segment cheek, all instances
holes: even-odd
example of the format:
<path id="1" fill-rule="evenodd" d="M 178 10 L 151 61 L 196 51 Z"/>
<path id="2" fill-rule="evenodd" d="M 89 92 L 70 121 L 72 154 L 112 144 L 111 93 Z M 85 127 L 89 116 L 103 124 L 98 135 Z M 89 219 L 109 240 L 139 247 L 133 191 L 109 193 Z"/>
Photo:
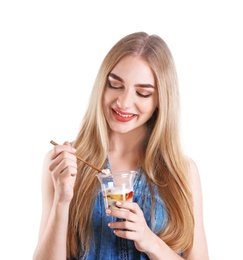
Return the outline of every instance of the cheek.
<path id="1" fill-rule="evenodd" d="M 107 92 L 106 90 L 103 95 L 102 103 L 103 107 L 107 106 L 108 102 L 109 104 L 110 96 Z"/>
<path id="2" fill-rule="evenodd" d="M 147 118 L 150 118 L 153 114 L 154 110 L 152 106 L 141 106 L 138 108 L 140 116 Z"/>
<path id="3" fill-rule="evenodd" d="M 108 90 L 107 89 L 104 93 L 103 98 L 103 104 L 107 104 L 105 105 L 112 103 L 110 102 L 114 102 L 114 99 L 115 101 L 117 97 L 116 97 L 115 93 L 113 93 Z"/>
<path id="4" fill-rule="evenodd" d="M 113 105 L 116 100 L 113 95 L 108 94 L 110 93 L 105 92 L 103 96 L 102 103 L 102 107 L 105 114 L 108 115 L 109 111 L 110 111 L 110 107 Z"/>
<path id="5" fill-rule="evenodd" d="M 140 112 L 147 114 L 148 114 L 152 115 L 157 107 L 157 101 L 154 100 L 150 102 L 138 103 L 138 105 Z"/>

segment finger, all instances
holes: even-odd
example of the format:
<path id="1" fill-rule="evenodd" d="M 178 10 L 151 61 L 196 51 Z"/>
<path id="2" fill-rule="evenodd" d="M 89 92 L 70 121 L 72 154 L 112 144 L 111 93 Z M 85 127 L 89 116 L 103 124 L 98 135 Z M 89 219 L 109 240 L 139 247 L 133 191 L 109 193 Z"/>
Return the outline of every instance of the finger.
<path id="1" fill-rule="evenodd" d="M 107 225 L 111 228 L 114 229 L 120 229 L 126 231 L 134 232 L 137 231 L 136 225 L 132 222 L 124 220 L 124 221 L 111 222 Z"/>
<path id="2" fill-rule="evenodd" d="M 62 144 L 64 145 L 71 146 L 70 142 L 66 141 Z"/>
<path id="3" fill-rule="evenodd" d="M 136 214 L 133 213 L 128 210 L 124 210 L 123 208 L 116 209 L 112 208 L 110 208 L 106 210 L 106 214 L 109 216 L 111 216 L 121 219 L 126 219 L 128 221 L 132 222 L 136 222 L 138 218 Z"/>
<path id="4" fill-rule="evenodd" d="M 119 208 L 122 208 L 130 211 L 131 212 L 135 213 L 133 214 L 143 215 L 143 213 L 138 204 L 134 202 L 124 201 L 117 201 L 116 204 Z"/>
<path id="5" fill-rule="evenodd" d="M 77 163 L 75 161 L 68 159 L 63 159 L 65 160 L 61 160 L 60 163 L 56 164 L 55 161 L 50 167 L 50 171 L 53 176 L 57 176 L 59 174 L 63 173 L 63 172 L 66 168 L 70 167 L 72 168 L 74 173 L 77 171 Z"/>
<path id="6" fill-rule="evenodd" d="M 58 155 L 64 151 L 74 154 L 76 151 L 76 149 L 75 148 L 71 146 L 69 142 L 64 142 L 64 144 L 62 145 L 58 145 L 54 146 L 54 148 L 52 150 L 52 154 L 51 159 L 55 159 Z"/>
<path id="7" fill-rule="evenodd" d="M 138 234 L 137 236 L 137 232 L 129 231 L 130 230 L 118 229 L 114 229 L 113 231 L 116 236 L 126 239 L 136 241 Z"/>
<path id="8" fill-rule="evenodd" d="M 72 175 L 76 175 L 77 171 L 77 166 L 76 161 L 75 161 L 68 159 L 64 159 L 66 160 L 62 160 L 53 170 L 52 173 L 54 177 L 59 177 L 57 176 L 61 174 L 64 175 L 69 175 L 70 177 L 70 173 Z"/>
<path id="9" fill-rule="evenodd" d="M 77 161 L 77 157 L 73 154 L 67 151 L 62 151 L 59 155 L 52 160 L 49 166 L 50 171 L 54 171 L 52 170 L 57 167 L 59 164 L 61 167 L 61 163 L 62 161 L 62 166 L 66 167 L 65 162 L 66 164 L 69 160 L 69 162 L 73 164 L 71 165 L 76 165 Z M 64 162 L 64 166 L 63 164 Z"/>
<path id="10" fill-rule="evenodd" d="M 67 167 L 59 174 L 55 175 L 55 177 L 61 179 L 59 180 L 64 180 L 70 177 L 76 178 L 77 170 L 76 168 L 69 166 Z"/>

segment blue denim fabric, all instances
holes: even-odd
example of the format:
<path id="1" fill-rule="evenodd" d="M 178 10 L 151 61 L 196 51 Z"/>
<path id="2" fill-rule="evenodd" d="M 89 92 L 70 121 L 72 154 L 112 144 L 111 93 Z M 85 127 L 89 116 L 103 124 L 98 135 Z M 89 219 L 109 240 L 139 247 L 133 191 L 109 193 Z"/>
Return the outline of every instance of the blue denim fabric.
<path id="1" fill-rule="evenodd" d="M 101 190 L 96 200 L 92 217 L 94 234 L 91 246 L 88 254 L 85 260 L 98 260 L 102 259 L 109 260 L 138 260 L 149 259 L 145 254 L 138 251 L 135 247 L 133 241 L 117 237 L 113 232 L 113 230 L 108 227 L 108 223 L 114 221 L 120 221 L 113 217 L 106 216 L 104 202 Z M 156 202 L 154 212 L 154 227 L 152 227 L 151 218 L 151 213 L 152 197 L 146 179 L 145 175 L 140 169 L 135 178 L 134 185 L 134 190 L 133 201 L 138 203 L 144 214 L 144 216 L 149 227 L 157 234 L 160 230 L 166 223 L 166 213 L 165 209 L 164 204 L 158 193 L 157 187 L 153 186 Z M 80 256 L 80 260 L 83 258 Z"/>

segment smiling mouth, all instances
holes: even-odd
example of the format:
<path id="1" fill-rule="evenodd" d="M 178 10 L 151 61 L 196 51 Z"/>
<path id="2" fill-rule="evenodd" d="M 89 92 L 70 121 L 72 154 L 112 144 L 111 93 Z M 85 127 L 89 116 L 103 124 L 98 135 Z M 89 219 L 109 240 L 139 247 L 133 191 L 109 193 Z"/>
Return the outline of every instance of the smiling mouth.
<path id="1" fill-rule="evenodd" d="M 120 116 L 125 118 L 129 118 L 134 116 L 134 114 L 122 114 L 115 110 L 113 110 L 116 114 Z"/>
<path id="2" fill-rule="evenodd" d="M 127 122 L 131 120 L 137 116 L 136 114 L 128 113 L 123 113 L 114 109 L 112 109 L 113 114 L 115 119 L 118 121 L 123 122 Z"/>

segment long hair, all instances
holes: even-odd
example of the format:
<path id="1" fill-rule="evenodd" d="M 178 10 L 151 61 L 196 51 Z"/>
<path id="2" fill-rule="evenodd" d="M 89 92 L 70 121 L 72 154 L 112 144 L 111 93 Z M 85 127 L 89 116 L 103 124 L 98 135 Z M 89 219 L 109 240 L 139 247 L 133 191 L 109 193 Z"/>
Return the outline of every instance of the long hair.
<path id="1" fill-rule="evenodd" d="M 79 133 L 73 145 L 77 150 L 77 155 L 95 165 L 99 167 L 104 167 L 109 145 L 108 134 L 108 129 L 102 108 L 102 100 L 105 87 L 107 83 L 107 77 L 116 64 L 125 56 L 136 56 L 144 59 L 150 67 L 153 72 L 158 91 L 159 101 L 158 107 L 151 118 L 147 123 L 147 137 L 142 151 L 140 155 L 140 164 L 146 174 L 149 184 L 155 183 L 158 187 L 161 196 L 164 202 L 168 217 L 167 225 L 161 230 L 159 237 L 166 243 L 176 252 L 182 252 L 185 257 L 192 248 L 194 227 L 193 208 L 193 204 L 188 177 L 189 166 L 188 161 L 181 148 L 179 132 L 179 94 L 176 70 L 171 53 L 166 43 L 157 35 L 149 35 L 143 32 L 138 32 L 126 36 L 116 43 L 108 53 L 102 63 L 96 78 L 91 95 L 89 105 L 86 113 L 83 119 Z M 74 195 L 70 205 L 67 241 L 67 258 L 72 259 L 73 257 L 78 258 L 81 249 L 86 255 L 89 249 L 92 237 L 92 214 L 99 187 L 98 180 L 93 169 L 80 162 L 78 165 L 78 172 L 74 189 Z"/>

